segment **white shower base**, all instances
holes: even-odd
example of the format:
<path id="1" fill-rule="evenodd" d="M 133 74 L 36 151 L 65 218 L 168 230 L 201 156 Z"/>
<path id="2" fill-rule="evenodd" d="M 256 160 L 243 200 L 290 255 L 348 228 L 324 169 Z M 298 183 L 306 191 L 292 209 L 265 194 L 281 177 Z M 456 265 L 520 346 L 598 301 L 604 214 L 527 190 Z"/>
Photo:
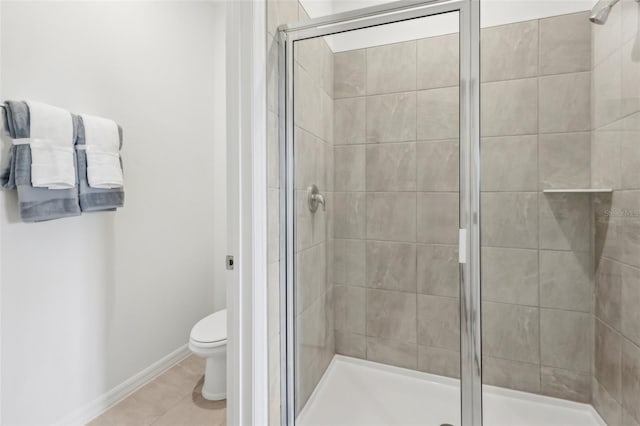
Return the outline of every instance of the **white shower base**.
<path id="1" fill-rule="evenodd" d="M 336 355 L 298 418 L 297 424 L 303 426 L 397 426 L 421 425 L 426 426 L 438 426 L 445 424 L 460 425 L 459 380 L 342 356 Z M 484 426 L 607 426 L 590 405 L 485 385 L 483 397 Z"/>

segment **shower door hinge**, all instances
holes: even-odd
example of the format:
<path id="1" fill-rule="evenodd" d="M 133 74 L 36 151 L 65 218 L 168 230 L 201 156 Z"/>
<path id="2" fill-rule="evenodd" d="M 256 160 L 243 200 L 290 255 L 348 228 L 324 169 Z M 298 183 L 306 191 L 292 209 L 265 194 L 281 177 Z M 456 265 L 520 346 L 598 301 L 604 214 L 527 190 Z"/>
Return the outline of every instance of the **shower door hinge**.
<path id="1" fill-rule="evenodd" d="M 458 249 L 459 255 L 459 262 L 460 264 L 464 264 L 466 263 L 467 236 L 466 229 L 459 229 L 459 245 Z"/>
<path id="2" fill-rule="evenodd" d="M 234 270 L 234 256 L 230 255 L 227 255 L 226 258 L 226 269 L 229 270 Z"/>

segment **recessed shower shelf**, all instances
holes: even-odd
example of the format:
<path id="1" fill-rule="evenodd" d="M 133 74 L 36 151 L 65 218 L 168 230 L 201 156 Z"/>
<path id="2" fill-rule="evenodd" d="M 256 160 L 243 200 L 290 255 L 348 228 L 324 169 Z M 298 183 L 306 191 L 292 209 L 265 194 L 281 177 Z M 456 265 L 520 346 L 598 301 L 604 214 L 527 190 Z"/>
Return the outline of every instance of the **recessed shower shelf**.
<path id="1" fill-rule="evenodd" d="M 542 193 L 612 193 L 614 189 L 608 188 L 595 188 L 575 189 L 570 188 L 566 189 L 544 189 Z"/>

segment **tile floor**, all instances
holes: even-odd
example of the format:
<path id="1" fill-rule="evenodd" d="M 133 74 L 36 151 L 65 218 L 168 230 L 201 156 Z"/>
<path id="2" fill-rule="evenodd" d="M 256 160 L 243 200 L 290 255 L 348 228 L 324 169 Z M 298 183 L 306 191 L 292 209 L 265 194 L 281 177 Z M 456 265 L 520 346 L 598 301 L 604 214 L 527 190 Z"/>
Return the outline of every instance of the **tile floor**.
<path id="1" fill-rule="evenodd" d="M 110 409 L 100 416 L 89 423 L 90 426 L 142 426 L 146 425 L 163 426 L 217 426 L 226 424 L 226 401 L 213 402 L 205 400 L 200 393 L 204 378 L 203 374 L 205 365 L 204 359 L 191 355 Z"/>

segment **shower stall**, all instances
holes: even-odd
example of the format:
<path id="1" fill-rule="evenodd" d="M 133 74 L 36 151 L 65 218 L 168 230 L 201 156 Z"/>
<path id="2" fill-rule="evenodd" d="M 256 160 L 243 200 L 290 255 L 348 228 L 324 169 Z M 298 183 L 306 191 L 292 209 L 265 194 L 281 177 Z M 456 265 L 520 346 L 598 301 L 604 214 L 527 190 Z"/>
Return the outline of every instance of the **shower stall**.
<path id="1" fill-rule="evenodd" d="M 614 425 L 637 426 L 640 422 L 640 228 L 640 7 L 635 0 L 600 2 L 593 10 L 562 8 L 535 16 L 506 19 L 485 9 L 480 29 L 480 2 L 471 0 L 425 0 L 391 3 L 314 18 L 307 16 L 303 1 L 296 5 L 296 16 L 279 27 L 271 54 L 277 98 L 270 104 L 276 137 L 274 161 L 280 167 L 270 211 L 279 211 L 279 267 L 280 347 L 281 370 L 275 381 L 281 390 L 281 423 L 289 425 Z M 284 1 L 276 1 L 272 17 L 284 15 Z"/>

